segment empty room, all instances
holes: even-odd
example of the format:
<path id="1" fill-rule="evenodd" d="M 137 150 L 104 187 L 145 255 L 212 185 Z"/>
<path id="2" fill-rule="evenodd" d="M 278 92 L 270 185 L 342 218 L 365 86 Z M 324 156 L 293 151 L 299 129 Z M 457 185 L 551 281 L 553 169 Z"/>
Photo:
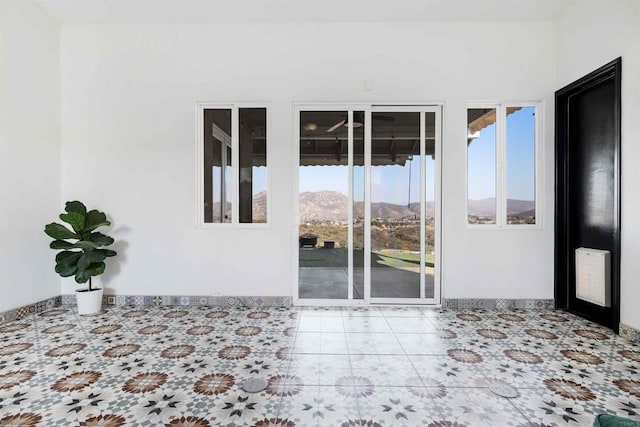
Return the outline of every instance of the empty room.
<path id="1" fill-rule="evenodd" d="M 640 2 L 631 0 L 0 0 L 0 426 L 501 426 L 640 426 L 640 143 Z"/>

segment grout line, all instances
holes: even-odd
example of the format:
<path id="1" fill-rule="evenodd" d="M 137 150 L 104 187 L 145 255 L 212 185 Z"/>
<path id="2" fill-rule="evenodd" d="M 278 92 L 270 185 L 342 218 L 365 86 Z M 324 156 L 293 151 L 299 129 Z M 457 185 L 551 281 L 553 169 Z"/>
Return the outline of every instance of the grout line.
<path id="1" fill-rule="evenodd" d="M 349 341 L 347 339 L 346 330 L 344 318 L 344 311 L 342 311 L 342 319 L 343 329 L 346 331 L 342 334 L 346 344 L 348 358 L 349 362 L 349 370 L 350 374 L 352 391 L 354 395 L 357 413 L 358 417 L 362 420 L 362 412 L 360 406 L 360 400 L 357 395 L 355 386 L 355 382 L 353 380 L 355 376 L 353 368 L 352 357 L 349 345 Z"/>
<path id="2" fill-rule="evenodd" d="M 294 353 L 294 350 L 297 339 L 299 326 L 302 316 L 302 311 L 292 307 L 288 309 L 291 312 L 295 312 L 296 314 L 294 334 L 290 349 L 288 352 L 288 363 L 286 363 L 285 382 L 281 387 L 286 387 L 288 380 Z M 276 413 L 276 419 L 280 416 L 281 411 L 283 407 L 284 393 L 279 397 Z"/>

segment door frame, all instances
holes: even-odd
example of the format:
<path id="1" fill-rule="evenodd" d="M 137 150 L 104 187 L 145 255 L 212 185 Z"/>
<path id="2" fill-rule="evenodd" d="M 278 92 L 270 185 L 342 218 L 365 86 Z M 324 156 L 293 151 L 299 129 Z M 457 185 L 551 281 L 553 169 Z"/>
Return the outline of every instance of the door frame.
<path id="1" fill-rule="evenodd" d="M 573 95 L 589 89 L 608 80 L 614 80 L 614 145 L 614 221 L 615 229 L 613 238 L 616 254 L 611 260 L 611 319 L 606 319 L 607 326 L 618 333 L 620 318 L 620 308 L 621 202 L 621 176 L 620 171 L 621 157 L 621 57 L 614 60 L 559 90 L 555 94 L 555 243 L 555 251 L 554 286 L 555 307 L 581 316 L 602 325 L 604 320 L 571 308 L 571 291 L 576 288 L 570 284 L 570 263 L 574 262 L 573 250 L 568 247 L 568 231 L 571 220 L 568 216 L 568 174 L 570 160 L 568 156 L 569 128 L 568 124 L 569 114 L 569 100 Z"/>
<path id="2" fill-rule="evenodd" d="M 442 262 L 442 183 L 443 171 L 442 146 L 444 102 L 415 103 L 335 102 L 336 103 L 321 102 L 317 103 L 311 102 L 299 103 L 294 101 L 292 110 L 293 116 L 293 155 L 292 164 L 294 172 L 292 177 L 293 213 L 291 244 L 292 244 L 292 288 L 293 304 L 297 306 L 365 306 L 377 304 L 421 305 L 440 306 L 443 285 Z M 352 120 L 352 111 L 365 111 L 365 127 L 370 130 L 365 132 L 365 200 L 370 200 L 371 192 L 371 112 L 421 112 L 421 153 L 424 153 L 425 130 L 423 114 L 431 112 L 435 113 L 435 148 L 436 152 L 435 173 L 435 212 L 436 218 L 435 243 L 436 261 L 434 265 L 434 298 L 428 299 L 424 298 L 424 278 L 421 277 L 421 298 L 371 298 L 370 277 L 370 238 L 365 237 L 365 262 L 364 266 L 365 294 L 363 299 L 299 299 L 299 246 L 298 242 L 299 224 L 299 170 L 300 140 L 300 115 L 301 111 L 346 111 Z M 370 235 L 370 203 L 365 203 L 365 236 Z M 349 199 L 351 203 L 353 186 L 353 170 L 349 169 Z M 421 214 L 421 249 L 424 249 L 424 216 Z M 349 267 L 349 296 L 352 296 L 352 269 Z M 424 162 L 421 162 L 421 183 L 425 180 Z M 350 243 L 352 238 L 351 228 L 353 222 L 350 214 L 349 237 Z M 424 209 L 424 194 L 421 190 L 421 209 Z M 352 166 L 353 153 L 350 148 L 349 165 Z M 353 133 L 350 128 L 349 136 L 351 148 Z M 348 257 L 352 257 L 351 250 Z"/>

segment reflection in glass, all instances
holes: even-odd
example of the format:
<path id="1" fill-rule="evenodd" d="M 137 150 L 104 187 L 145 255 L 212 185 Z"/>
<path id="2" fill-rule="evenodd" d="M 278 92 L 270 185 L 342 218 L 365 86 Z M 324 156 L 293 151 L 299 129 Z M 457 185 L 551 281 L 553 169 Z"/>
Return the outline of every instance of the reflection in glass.
<path id="1" fill-rule="evenodd" d="M 416 112 L 383 113 L 375 111 L 372 115 L 371 224 L 371 296 L 375 298 L 420 298 L 420 190 L 420 113 Z"/>
<path id="2" fill-rule="evenodd" d="M 239 115 L 239 206 L 239 223 L 267 223 L 267 169 L 266 146 L 266 108 L 239 108 Z"/>
<path id="3" fill-rule="evenodd" d="M 300 113 L 299 204 L 299 298 L 344 299 L 348 298 L 348 215 L 349 209 L 348 140 L 347 111 L 305 111 Z"/>
<path id="4" fill-rule="evenodd" d="M 506 166 L 507 178 L 507 224 L 535 224 L 536 220 L 535 215 L 535 107 L 529 107 L 507 107 L 506 130 L 506 148 L 507 162 Z"/>
<path id="5" fill-rule="evenodd" d="M 231 223 L 232 174 L 231 135 L 231 109 L 204 109 L 204 157 L 204 223 Z"/>
<path id="6" fill-rule="evenodd" d="M 467 187 L 467 210 L 468 224 L 496 224 L 496 108 L 471 108 L 466 111 L 468 116 L 467 127 L 467 174 L 468 178 Z"/>

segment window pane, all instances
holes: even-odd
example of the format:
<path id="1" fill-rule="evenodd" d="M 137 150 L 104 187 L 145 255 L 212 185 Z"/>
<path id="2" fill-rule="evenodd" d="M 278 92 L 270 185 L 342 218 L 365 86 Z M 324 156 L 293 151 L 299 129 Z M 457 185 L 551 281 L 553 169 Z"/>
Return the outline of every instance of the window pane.
<path id="1" fill-rule="evenodd" d="M 231 109 L 204 109 L 204 166 L 204 223 L 231 223 L 231 186 L 232 182 L 231 147 Z"/>
<path id="2" fill-rule="evenodd" d="M 239 222 L 244 223 L 267 223 L 267 175 L 266 138 L 266 108 L 239 108 Z"/>
<path id="3" fill-rule="evenodd" d="M 507 162 L 506 167 L 507 181 L 507 224 L 535 224 L 536 220 L 535 215 L 535 107 L 506 107 L 506 150 Z"/>
<path id="4" fill-rule="evenodd" d="M 467 136 L 468 156 L 467 211 L 469 224 L 496 224 L 496 109 L 471 108 L 467 110 L 468 116 Z"/>
<path id="5" fill-rule="evenodd" d="M 414 112 L 372 112 L 371 171 L 371 296 L 383 298 L 420 298 L 420 266 L 421 256 L 420 203 L 421 181 L 420 136 L 420 113 Z"/>
<path id="6" fill-rule="evenodd" d="M 348 297 L 348 221 L 349 203 L 348 144 L 347 111 L 302 111 L 300 115 L 299 202 L 299 298 L 345 299 Z"/>

